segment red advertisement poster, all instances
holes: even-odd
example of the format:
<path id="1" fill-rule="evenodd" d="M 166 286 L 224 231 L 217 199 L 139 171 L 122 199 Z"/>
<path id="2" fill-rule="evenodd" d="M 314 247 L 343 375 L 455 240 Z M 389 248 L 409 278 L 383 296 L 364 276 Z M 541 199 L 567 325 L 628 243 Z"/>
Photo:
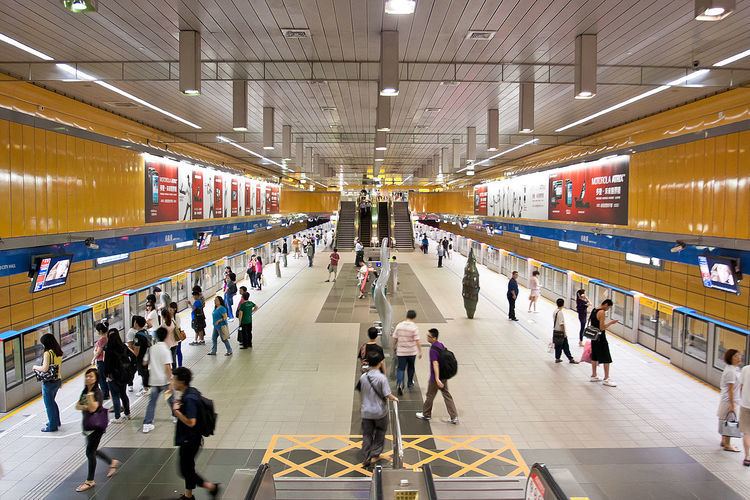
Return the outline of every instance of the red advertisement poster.
<path id="1" fill-rule="evenodd" d="M 584 222 L 621 225 L 628 225 L 628 215 L 629 156 L 623 156 L 564 168 L 550 173 L 549 178 L 549 220 Z"/>
<path id="2" fill-rule="evenodd" d="M 192 171 L 192 219 L 204 219 L 203 207 L 204 203 L 203 190 L 203 172 L 197 168 Z"/>
<path id="3" fill-rule="evenodd" d="M 232 177 L 231 182 L 231 216 L 237 216 L 238 214 L 239 206 L 238 179 Z"/>
<path id="4" fill-rule="evenodd" d="M 274 185 L 269 187 L 266 189 L 270 189 L 270 196 L 268 197 L 266 206 L 268 214 L 278 214 L 280 210 L 280 186 Z"/>
<path id="5" fill-rule="evenodd" d="M 252 215 L 252 211 L 253 207 L 252 208 L 251 187 L 251 183 L 249 180 L 245 180 L 244 183 L 245 202 L 244 205 L 244 215 L 247 216 Z"/>
<path id="6" fill-rule="evenodd" d="M 259 182 L 256 186 L 256 199 L 255 214 L 258 215 L 262 214 L 262 208 L 263 200 L 262 187 L 260 183 Z"/>
<path id="7" fill-rule="evenodd" d="M 178 181 L 178 168 L 177 164 L 148 161 L 145 164 L 145 223 L 171 221 L 177 221 L 179 216 Z"/>
<path id="8" fill-rule="evenodd" d="M 218 173 L 214 178 L 214 213 L 216 218 L 219 218 L 223 217 L 224 208 L 223 203 L 223 177 Z"/>
<path id="9" fill-rule="evenodd" d="M 265 200 L 266 214 L 270 214 L 273 213 L 272 210 L 271 204 L 272 190 L 272 186 L 270 185 L 266 185 L 265 188 Z"/>
<path id="10" fill-rule="evenodd" d="M 474 215 L 487 215 L 487 203 L 488 185 L 480 185 L 474 187 Z"/>

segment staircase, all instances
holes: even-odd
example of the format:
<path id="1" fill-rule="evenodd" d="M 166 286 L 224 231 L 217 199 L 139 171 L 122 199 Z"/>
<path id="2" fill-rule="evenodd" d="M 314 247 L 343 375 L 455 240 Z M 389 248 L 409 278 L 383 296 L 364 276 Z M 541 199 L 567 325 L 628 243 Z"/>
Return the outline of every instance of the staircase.
<path id="1" fill-rule="evenodd" d="M 389 211 L 388 202 L 378 202 L 378 221 L 377 225 L 378 229 L 378 244 L 380 244 L 384 238 L 389 238 L 390 234 L 390 216 Z"/>
<path id="2" fill-rule="evenodd" d="M 354 240 L 356 237 L 355 223 L 356 207 L 356 203 L 352 201 L 342 201 L 340 205 L 338 220 L 336 228 L 336 241 L 335 246 L 341 251 L 351 251 L 354 247 Z"/>
<path id="3" fill-rule="evenodd" d="M 400 251 L 414 251 L 414 246 L 413 227 L 408 206 L 408 202 L 394 202 L 393 205 L 394 228 L 395 248 Z"/>
<path id="4" fill-rule="evenodd" d="M 372 212 L 370 207 L 364 208 L 359 208 L 359 237 L 362 244 L 366 247 L 371 246 L 372 226 Z"/>

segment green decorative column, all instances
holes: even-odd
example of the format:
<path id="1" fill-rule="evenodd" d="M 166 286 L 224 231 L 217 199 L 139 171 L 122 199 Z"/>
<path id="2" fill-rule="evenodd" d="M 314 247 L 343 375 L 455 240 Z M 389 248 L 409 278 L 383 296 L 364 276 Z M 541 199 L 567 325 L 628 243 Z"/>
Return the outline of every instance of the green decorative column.
<path id="1" fill-rule="evenodd" d="M 462 294 L 464 302 L 464 306 L 469 319 L 473 319 L 476 309 L 478 301 L 479 288 L 479 276 L 474 255 L 473 248 L 471 248 L 469 253 L 463 279 L 463 286 Z"/>

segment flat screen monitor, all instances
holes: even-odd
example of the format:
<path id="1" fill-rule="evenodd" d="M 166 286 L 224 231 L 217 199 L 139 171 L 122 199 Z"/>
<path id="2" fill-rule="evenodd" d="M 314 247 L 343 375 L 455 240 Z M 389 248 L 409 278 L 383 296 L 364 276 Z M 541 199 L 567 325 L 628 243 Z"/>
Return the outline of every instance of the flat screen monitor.
<path id="1" fill-rule="evenodd" d="M 738 282 L 740 278 L 739 263 L 739 259 L 706 255 L 698 257 L 699 265 L 702 281 L 705 287 L 717 289 L 737 294 L 739 294 L 739 287 Z"/>
<path id="2" fill-rule="evenodd" d="M 202 232 L 198 233 L 197 242 L 196 242 L 198 250 L 202 250 L 206 249 L 210 245 L 212 238 L 212 231 Z"/>
<path id="3" fill-rule="evenodd" d="M 31 293 L 39 292 L 47 289 L 65 285 L 69 274 L 72 261 L 72 255 L 66 254 L 67 255 L 45 256 L 34 258 Z"/>

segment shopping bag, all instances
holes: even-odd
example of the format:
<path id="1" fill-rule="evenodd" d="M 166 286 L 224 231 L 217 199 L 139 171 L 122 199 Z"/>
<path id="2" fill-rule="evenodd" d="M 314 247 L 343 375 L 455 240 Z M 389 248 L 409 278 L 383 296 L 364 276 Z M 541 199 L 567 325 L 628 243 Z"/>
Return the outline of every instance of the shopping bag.
<path id="1" fill-rule="evenodd" d="M 592 351 L 591 342 L 587 341 L 584 346 L 583 352 L 581 358 L 581 362 L 591 363 L 592 359 L 592 355 L 591 357 Z"/>
<path id="2" fill-rule="evenodd" d="M 735 412 L 729 411 L 725 419 L 719 419 L 719 432 L 722 436 L 729 437 L 736 437 L 738 438 L 742 436 L 742 433 L 740 432 L 739 425 Z"/>

